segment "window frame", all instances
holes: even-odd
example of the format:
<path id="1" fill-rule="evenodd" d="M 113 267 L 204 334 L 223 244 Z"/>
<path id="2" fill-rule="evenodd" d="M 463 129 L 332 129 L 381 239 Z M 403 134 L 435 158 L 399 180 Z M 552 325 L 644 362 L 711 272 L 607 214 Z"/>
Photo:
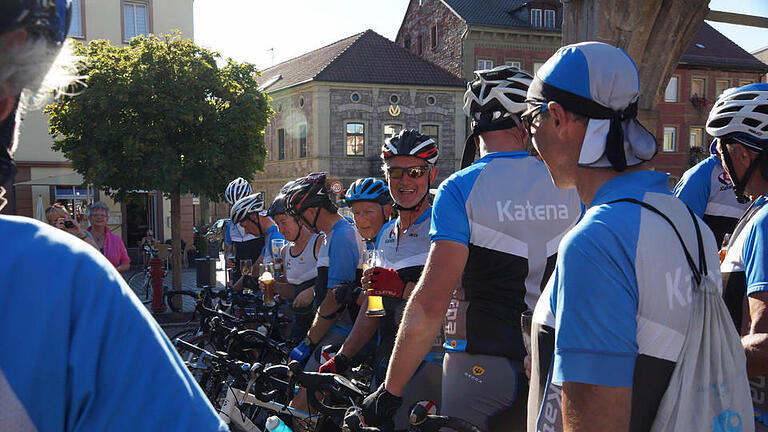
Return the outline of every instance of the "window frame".
<path id="1" fill-rule="evenodd" d="M 77 1 L 79 6 L 79 10 L 80 34 L 76 35 L 71 33 L 71 23 L 70 26 L 70 30 L 67 35 L 68 37 L 80 40 L 86 40 L 86 29 L 85 16 L 86 18 L 85 9 L 85 4 L 86 0 L 72 0 L 74 6 L 74 1 Z M 75 17 L 74 11 L 74 7 L 72 5 L 73 12 L 72 16 Z"/>
<path id="2" fill-rule="evenodd" d="M 666 103 L 678 103 L 680 99 L 680 75 L 674 75 L 670 77 L 665 90 L 663 97 L 663 101 Z M 667 90 L 671 84 L 674 79 L 676 83 L 676 86 L 674 100 L 667 100 Z"/>
<path id="3" fill-rule="evenodd" d="M 556 28 L 556 11 L 554 10 L 549 9 L 545 9 L 543 15 L 543 21 L 542 23 L 544 28 L 552 28 L 552 29 Z M 552 26 L 548 25 L 548 16 L 551 16 L 551 22 Z"/>
<path id="4" fill-rule="evenodd" d="M 536 73 L 541 66 L 543 66 L 546 61 L 547 60 L 543 60 L 537 61 L 538 60 L 533 60 L 532 63 L 532 70 L 533 74 L 537 74 Z"/>
<path id="5" fill-rule="evenodd" d="M 517 67 L 517 68 L 522 70 L 523 61 L 521 60 L 515 60 L 505 59 L 504 64 L 504 65 L 508 66 Z"/>
<path id="6" fill-rule="evenodd" d="M 391 122 L 385 122 L 382 127 L 382 131 L 383 141 L 381 142 L 385 142 L 389 137 L 393 136 L 399 132 L 400 130 L 404 129 L 405 125 L 401 123 Z M 386 130 L 388 126 L 395 126 L 399 127 L 398 132 L 394 132 L 392 135 L 388 136 L 386 132 Z"/>
<path id="7" fill-rule="evenodd" d="M 530 11 L 530 20 L 529 20 L 531 27 L 537 28 L 541 28 L 543 23 L 543 10 L 539 8 L 531 8 Z M 536 24 L 534 18 L 536 15 L 538 18 L 538 24 Z"/>
<path id="8" fill-rule="evenodd" d="M 708 148 L 705 149 L 705 140 L 706 130 L 704 126 L 693 125 L 695 126 L 689 126 L 689 150 L 694 147 L 691 142 L 691 139 L 693 135 L 693 130 L 697 130 L 701 132 L 700 136 L 701 142 L 698 146 L 703 150 L 706 150 L 708 153 Z"/>
<path id="9" fill-rule="evenodd" d="M 690 85 L 690 89 L 689 93 L 691 98 L 695 97 L 694 96 L 693 89 L 694 84 L 693 86 L 694 81 L 698 81 L 697 80 L 702 82 L 702 88 L 703 94 L 699 95 L 696 95 L 697 97 L 705 99 L 707 98 L 707 81 L 706 77 L 698 76 L 692 76 L 691 78 Z"/>
<path id="10" fill-rule="evenodd" d="M 421 123 L 419 127 L 419 131 L 422 135 L 426 135 L 431 137 L 436 140 L 436 141 L 439 145 L 440 139 L 440 125 L 435 123 Z M 437 133 L 436 135 L 428 134 L 424 131 L 426 127 L 433 127 L 437 128 Z"/>
<path id="11" fill-rule="evenodd" d="M 718 98 L 722 93 L 722 92 L 731 87 L 731 79 L 729 78 L 716 78 L 715 81 L 715 98 Z M 723 91 L 718 92 L 718 82 L 725 82 L 726 86 L 721 90 Z"/>
<path id="12" fill-rule="evenodd" d="M 359 120 L 350 120 L 344 122 L 344 139 L 344 152 L 346 157 L 360 158 L 365 157 L 365 144 L 366 122 Z M 358 136 L 362 137 L 362 142 L 360 145 L 360 154 L 350 154 L 349 139 L 350 136 Z M 356 133 L 350 134 L 349 129 L 349 125 L 362 125 L 362 133 Z"/>
<path id="13" fill-rule="evenodd" d="M 493 69 L 494 67 L 494 60 L 486 57 L 487 58 L 477 58 L 476 64 L 477 68 L 476 70 L 484 70 Z M 491 66 L 489 67 L 480 67 L 480 62 L 490 62 Z"/>
<path id="14" fill-rule="evenodd" d="M 299 143 L 299 147 L 298 158 L 306 158 L 308 154 L 307 141 L 307 123 L 303 123 L 298 126 Z"/>
<path id="15" fill-rule="evenodd" d="M 129 43 L 131 40 L 126 38 L 125 18 L 125 6 L 128 4 L 140 5 L 144 5 L 147 9 L 147 34 L 153 33 L 153 0 L 120 0 L 121 28 L 121 38 L 123 43 Z"/>
<path id="16" fill-rule="evenodd" d="M 436 50 L 438 43 L 437 39 L 438 37 L 438 33 L 437 24 L 434 24 L 430 29 L 430 46 L 432 50 Z"/>
<path id="17" fill-rule="evenodd" d="M 677 136 L 678 126 L 674 125 L 663 125 L 662 153 L 673 153 L 677 152 Z M 672 148 L 667 150 L 667 143 L 666 138 L 668 129 L 671 129 L 672 135 Z"/>
<path id="18" fill-rule="evenodd" d="M 277 160 L 286 160 L 285 141 L 285 128 L 277 128 Z"/>

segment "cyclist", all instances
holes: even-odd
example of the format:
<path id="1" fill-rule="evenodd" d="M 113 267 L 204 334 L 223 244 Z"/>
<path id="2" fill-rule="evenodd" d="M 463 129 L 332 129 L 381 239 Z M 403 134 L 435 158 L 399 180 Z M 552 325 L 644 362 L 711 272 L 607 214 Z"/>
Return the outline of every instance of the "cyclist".
<path id="1" fill-rule="evenodd" d="M 356 228 L 367 244 L 372 247 L 381 228 L 390 219 L 392 212 L 392 200 L 387 184 L 380 180 L 369 177 L 359 179 L 350 185 L 345 196 L 345 203 L 351 208 Z"/>
<path id="2" fill-rule="evenodd" d="M 467 146 L 478 145 L 481 159 L 451 176 L 440 185 L 435 199 L 430 236 L 432 244 L 423 274 L 406 308 L 384 384 L 364 402 L 365 421 L 389 417 L 397 406 L 404 387 L 426 353 L 445 317 L 446 354 L 443 365 L 441 414 L 463 418 L 488 431 L 491 417 L 513 406 L 523 371 L 522 362 L 526 354 L 520 329 L 520 314 L 533 306 L 551 269 L 558 240 L 580 215 L 580 204 L 576 194 L 555 190 L 542 162 L 527 153 L 527 133 L 520 125 L 519 113 L 525 110 L 525 94 L 532 77 L 516 68 L 504 66 L 477 72 L 474 80 L 468 84 L 463 107 L 473 125 Z M 511 428 L 524 429 L 523 401 L 515 418 L 507 422 Z M 460 285 L 456 298 L 451 298 L 455 288 Z"/>
<path id="3" fill-rule="evenodd" d="M 58 229 L 29 218 L 0 216 L 0 375 L 0 430 L 26 431 L 83 430 L 133 431 L 138 430 L 226 430 L 226 425 L 220 420 L 161 329 L 137 300 L 112 264 L 94 248 Z M 6 205 L 4 184 L 13 183 L 15 141 L 14 134 L 24 113 L 46 99 L 53 89 L 62 90 L 78 77 L 71 47 L 64 41 L 71 11 L 69 1 L 5 0 L 0 3 L 0 209 Z"/>
<path id="4" fill-rule="evenodd" d="M 667 189 L 668 174 L 648 170 L 644 163 L 654 157 L 658 148 L 654 136 L 636 120 L 639 95 L 639 73 L 629 54 L 618 48 L 599 42 L 588 42 L 562 47 L 538 71 L 528 91 L 529 110 L 522 116 L 532 132 L 533 142 L 559 188 L 576 189 L 588 209 L 580 222 L 560 241 L 551 300 L 556 332 L 552 382 L 562 386 L 563 425 L 566 430 L 650 430 L 683 346 L 692 316 L 692 275 L 681 244 L 682 240 L 692 256 L 703 256 L 707 263 L 707 284 L 720 285 L 715 240 L 709 229 L 695 216 L 704 243 L 701 250 L 692 218 L 686 206 Z M 541 412 L 539 428 L 547 430 L 555 420 Z M 743 417 L 749 407 L 735 407 Z M 664 217 L 644 205 L 654 206 Z M 685 234 L 678 238 L 675 228 Z M 707 414 L 707 406 L 700 407 Z"/>
<path id="5" fill-rule="evenodd" d="M 747 368 L 752 392 L 757 431 L 768 431 L 768 404 L 766 400 L 766 376 L 768 372 L 768 360 L 764 353 L 768 344 L 768 238 L 768 160 L 768 84 L 761 83 L 730 89 L 723 93 L 712 108 L 707 121 L 707 132 L 716 139 L 719 156 L 734 185 L 733 190 L 740 201 L 754 200 L 744 215 L 739 221 L 727 246 L 727 251 L 721 267 L 725 299 L 740 334 L 747 358 Z"/>
<path id="6" fill-rule="evenodd" d="M 294 346 L 306 335 L 314 316 L 313 302 L 314 292 L 313 288 L 317 277 L 317 254 L 322 243 L 322 235 L 310 232 L 299 224 L 295 217 L 288 214 L 286 204 L 286 193 L 295 182 L 288 182 L 273 201 L 267 213 L 271 217 L 275 220 L 280 232 L 290 241 L 281 251 L 284 267 L 284 278 L 275 282 L 275 289 L 284 299 L 292 299 L 291 310 L 294 320 L 288 339 Z"/>
<path id="7" fill-rule="evenodd" d="M 233 247 L 235 256 L 234 269 L 232 276 L 232 281 L 237 281 L 241 278 L 240 265 L 240 261 L 246 259 L 251 259 L 255 263 L 260 257 L 264 247 L 264 240 L 263 236 L 254 235 L 246 232 L 244 228 L 237 223 L 230 222 L 225 229 L 225 243 L 229 246 Z M 225 191 L 225 200 L 232 206 L 239 200 L 244 197 L 251 195 L 252 189 L 248 181 L 241 177 L 238 177 L 230 182 Z"/>
<path id="8" fill-rule="evenodd" d="M 717 141 L 713 141 L 710 151 L 712 155 L 686 171 L 674 189 L 674 194 L 690 207 L 698 217 L 703 219 L 714 233 L 717 245 L 721 245 L 726 235 L 732 233 L 737 221 L 746 210 L 749 205 L 738 201 L 734 195 L 732 182 L 723 168 L 715 147 Z"/>
<path id="9" fill-rule="evenodd" d="M 314 289 L 314 300 L 317 311 L 314 321 L 303 341 L 291 352 L 291 358 L 300 361 L 309 359 L 305 366 L 306 370 L 316 371 L 320 364 L 320 353 L 325 345 L 338 345 L 345 339 L 351 328 L 353 318 L 356 314 L 356 308 L 351 307 L 345 312 L 346 307 L 335 301 L 333 290 L 336 286 L 359 279 L 361 275 L 360 266 L 361 252 L 364 248 L 362 240 L 353 223 L 339 215 L 337 206 L 331 201 L 330 192 L 326 185 L 326 173 L 313 173 L 298 181 L 287 193 L 287 203 L 288 211 L 299 220 L 301 225 L 314 233 L 326 233 L 318 253 L 317 266 L 317 277 Z"/>
<path id="10" fill-rule="evenodd" d="M 404 130 L 387 140 L 382 148 L 383 167 L 388 185 L 376 185 L 378 190 L 389 191 L 398 211 L 398 217 L 384 225 L 377 236 L 375 248 L 383 251 L 383 264 L 366 271 L 362 280 L 371 295 L 382 296 L 386 315 L 382 317 L 367 317 L 365 309 L 361 308 L 352 331 L 337 354 L 320 368 L 321 372 L 343 373 L 349 366 L 349 359 L 356 355 L 373 336 L 377 329 L 381 330 L 382 336 L 376 358 L 383 361 L 389 358 L 405 304 L 421 274 L 429 251 L 429 233 L 432 209 L 428 199 L 429 187 L 437 178 L 438 145 L 433 139 L 414 130 Z M 412 405 L 421 400 L 439 400 L 443 358 L 442 339 L 437 342 L 406 387 L 403 396 L 404 404 L 395 415 L 395 430 L 408 429 L 408 418 Z"/>

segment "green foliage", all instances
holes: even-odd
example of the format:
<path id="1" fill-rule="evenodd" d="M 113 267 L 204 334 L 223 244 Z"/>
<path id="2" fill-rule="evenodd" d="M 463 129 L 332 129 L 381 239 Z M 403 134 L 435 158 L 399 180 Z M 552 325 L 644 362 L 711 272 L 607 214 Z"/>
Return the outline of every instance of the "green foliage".
<path id="1" fill-rule="evenodd" d="M 240 176 L 250 179 L 255 171 L 262 170 L 266 152 L 263 136 L 264 129 L 272 112 L 265 94 L 257 90 L 256 78 L 259 74 L 254 65 L 227 60 L 221 68 L 216 64 L 220 54 L 201 48 L 175 34 L 134 38 L 127 47 L 115 47 L 105 40 L 92 41 L 88 45 L 78 44 L 75 52 L 86 59 L 80 71 L 88 77 L 76 96 L 66 97 L 45 109 L 50 116 L 50 132 L 54 137 L 53 149 L 63 152 L 86 181 L 120 199 L 131 190 L 158 190 L 168 194 L 202 193 L 218 200 L 230 179 Z"/>

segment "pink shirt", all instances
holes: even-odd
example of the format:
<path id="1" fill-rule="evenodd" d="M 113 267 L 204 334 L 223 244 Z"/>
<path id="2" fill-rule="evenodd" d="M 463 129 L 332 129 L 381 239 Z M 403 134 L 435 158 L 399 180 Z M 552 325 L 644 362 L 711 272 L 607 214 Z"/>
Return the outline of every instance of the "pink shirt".
<path id="1" fill-rule="evenodd" d="M 106 258 L 116 267 L 123 264 L 129 264 L 130 260 L 125 246 L 120 237 L 113 233 L 107 228 L 105 231 L 105 237 L 103 247 L 101 251 Z M 92 226 L 86 229 L 92 232 Z"/>

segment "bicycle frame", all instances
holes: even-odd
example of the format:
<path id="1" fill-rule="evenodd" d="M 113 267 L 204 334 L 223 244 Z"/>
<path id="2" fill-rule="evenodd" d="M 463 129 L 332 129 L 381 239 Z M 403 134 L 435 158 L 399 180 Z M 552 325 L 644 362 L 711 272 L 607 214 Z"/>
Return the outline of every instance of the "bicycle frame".
<path id="1" fill-rule="evenodd" d="M 219 412 L 219 416 L 228 424 L 233 424 L 239 428 L 247 432 L 264 432 L 253 423 L 249 418 L 242 414 L 239 407 L 245 404 L 253 405 L 265 408 L 278 414 L 285 414 L 305 423 L 313 429 L 317 426 L 319 415 L 313 415 L 276 402 L 270 401 L 266 402 L 257 398 L 252 394 L 227 385 L 226 392 L 226 396 L 222 402 Z"/>

